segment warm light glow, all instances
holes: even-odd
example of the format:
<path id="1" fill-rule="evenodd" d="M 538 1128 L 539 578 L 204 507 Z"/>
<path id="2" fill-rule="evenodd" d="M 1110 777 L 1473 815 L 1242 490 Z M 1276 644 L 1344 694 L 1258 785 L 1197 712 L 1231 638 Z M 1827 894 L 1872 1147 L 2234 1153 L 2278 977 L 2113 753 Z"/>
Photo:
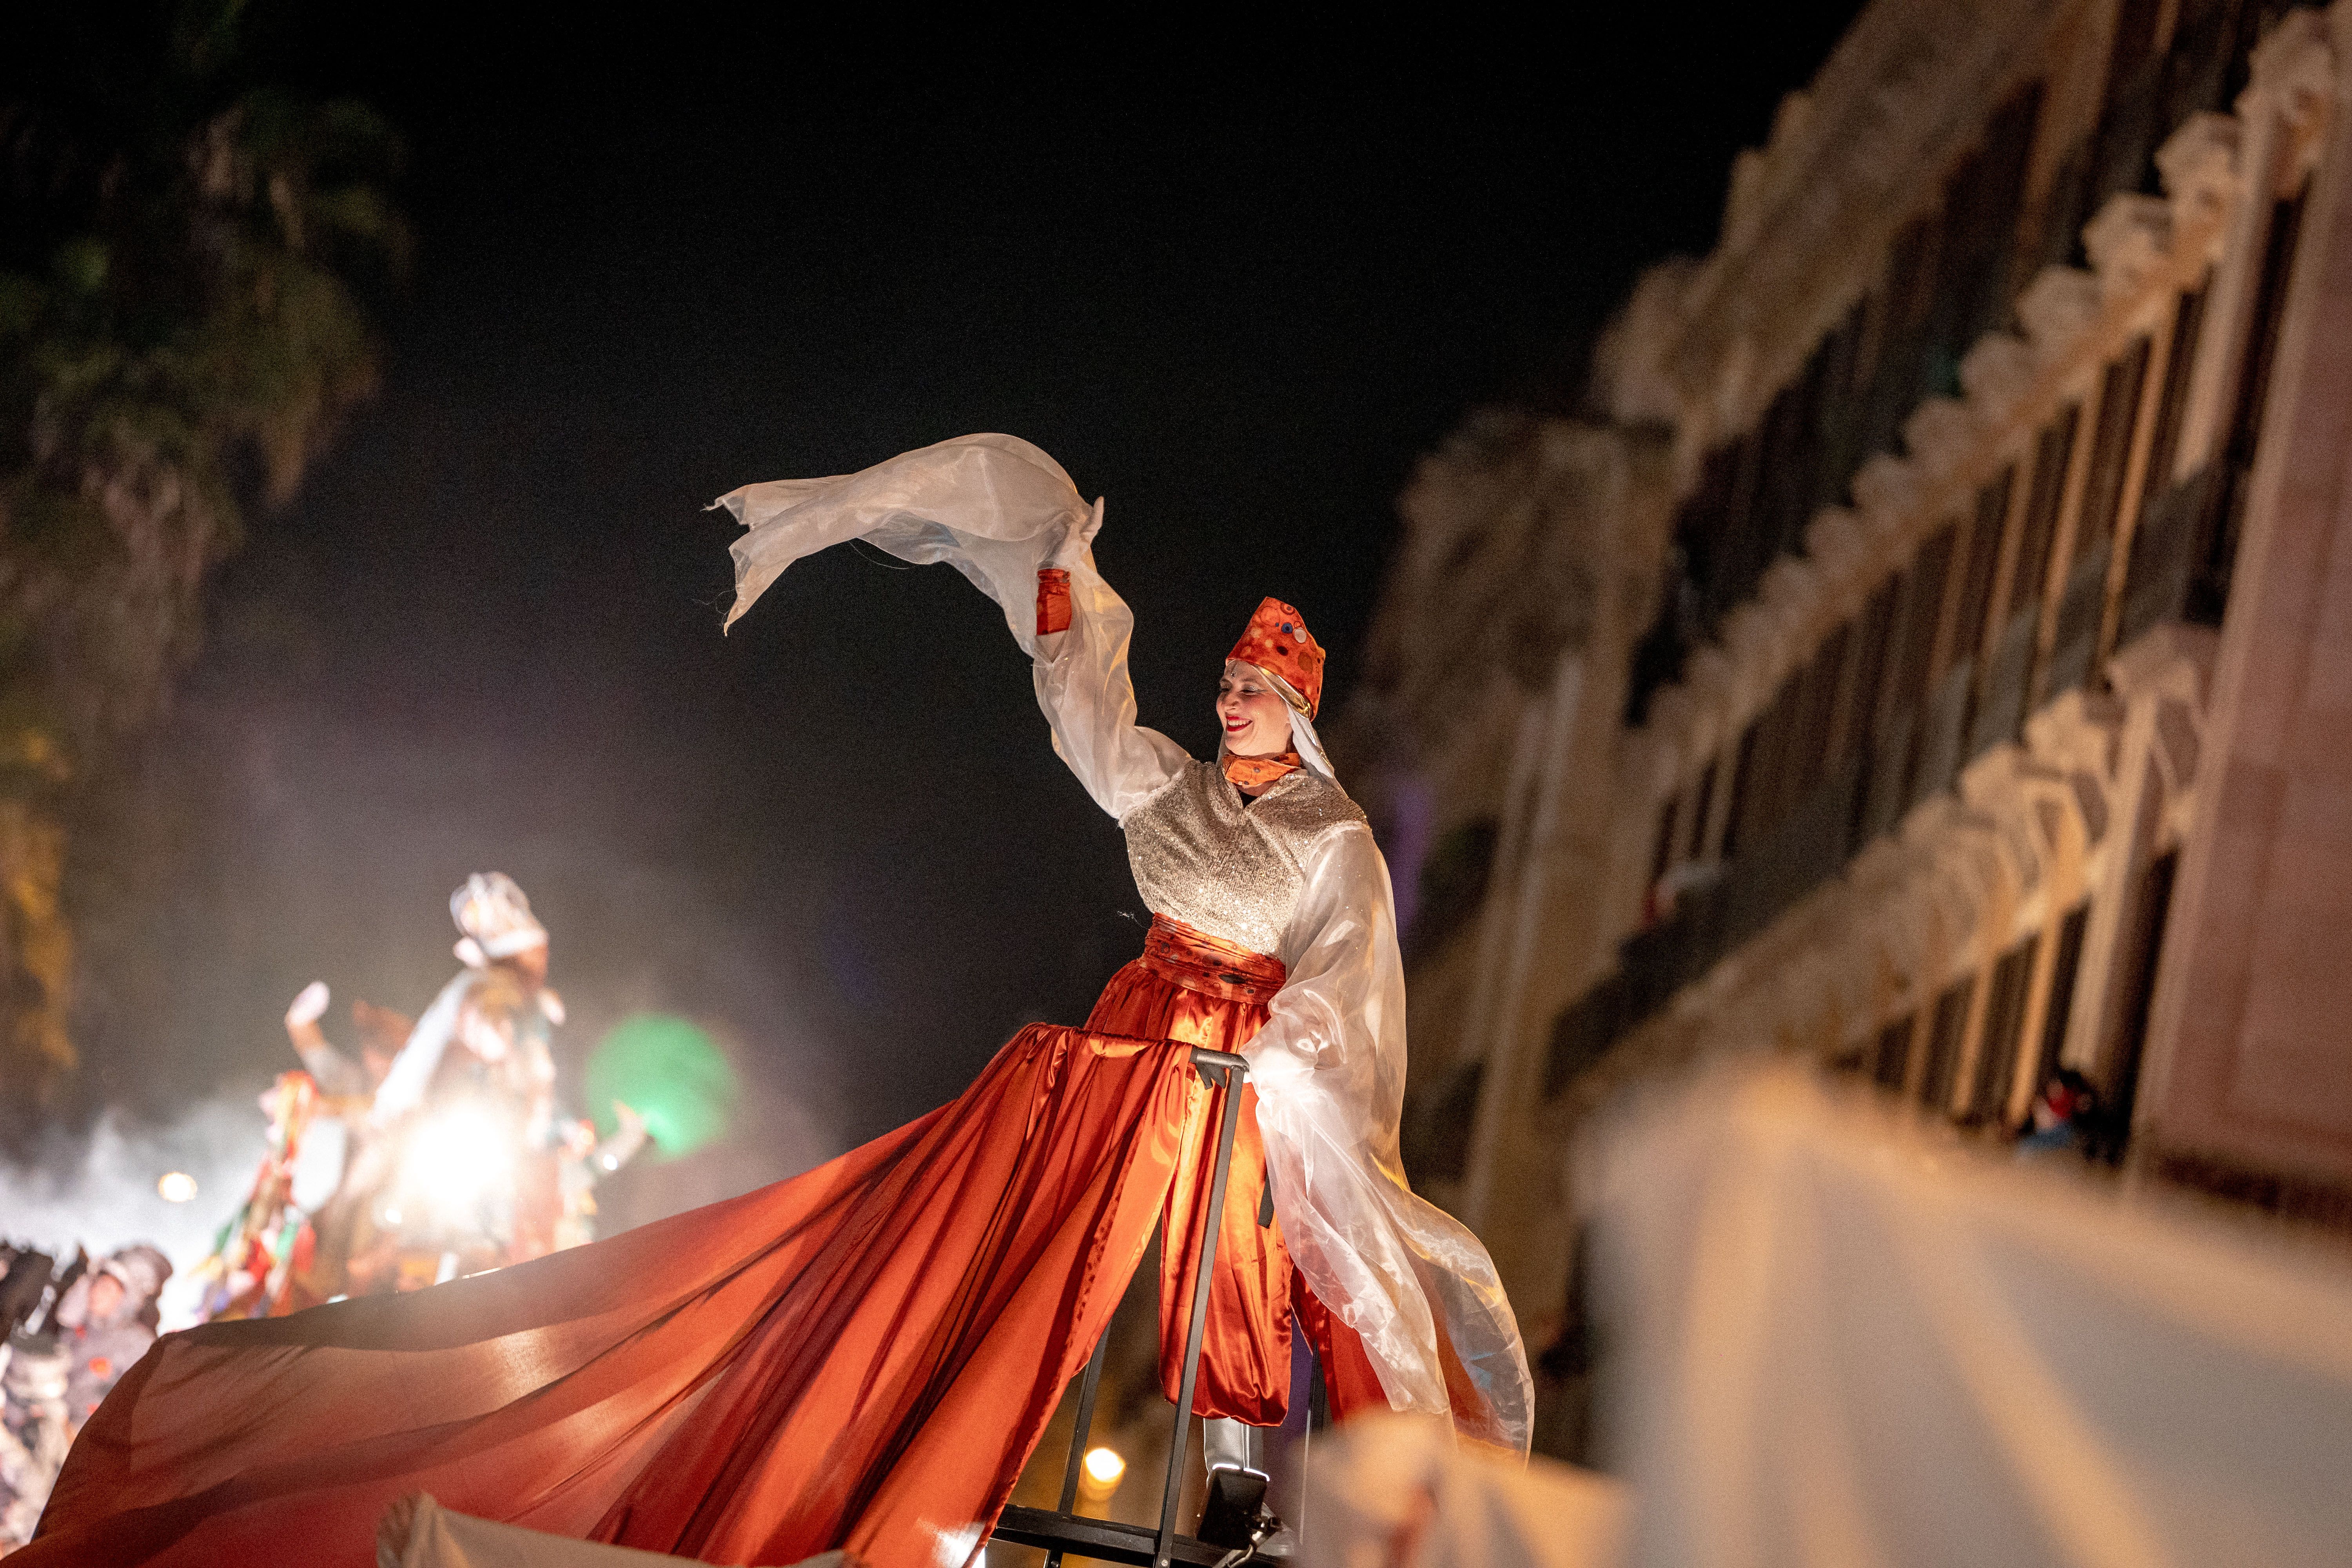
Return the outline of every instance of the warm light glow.
<path id="1" fill-rule="evenodd" d="M 177 1204 L 189 1202 L 197 1195 L 198 1186 L 193 1176 L 184 1172 L 173 1171 L 166 1173 L 158 1180 L 157 1190 L 160 1196 L 167 1202 Z"/>
<path id="2" fill-rule="evenodd" d="M 512 1135 L 487 1107 L 459 1103 L 431 1115 L 413 1132 L 403 1166 L 403 1188 L 444 1224 L 463 1225 L 474 1222 L 485 1199 L 511 1181 Z"/>
<path id="3" fill-rule="evenodd" d="M 1108 1447 L 1097 1447 L 1087 1451 L 1083 1459 L 1083 1467 L 1089 1479 L 1107 1491 L 1118 1484 L 1126 1468 L 1126 1462 L 1120 1455 Z"/>

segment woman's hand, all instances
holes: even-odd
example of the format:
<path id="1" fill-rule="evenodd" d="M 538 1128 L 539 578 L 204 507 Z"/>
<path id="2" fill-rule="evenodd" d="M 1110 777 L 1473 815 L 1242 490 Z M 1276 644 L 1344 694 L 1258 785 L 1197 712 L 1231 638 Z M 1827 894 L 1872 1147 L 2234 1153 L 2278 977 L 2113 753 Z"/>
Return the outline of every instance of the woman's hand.
<path id="1" fill-rule="evenodd" d="M 1104 521 L 1105 502 L 1103 498 L 1097 497 L 1087 518 L 1066 525 L 1063 540 L 1047 559 L 1046 567 L 1066 572 L 1083 563 Z"/>

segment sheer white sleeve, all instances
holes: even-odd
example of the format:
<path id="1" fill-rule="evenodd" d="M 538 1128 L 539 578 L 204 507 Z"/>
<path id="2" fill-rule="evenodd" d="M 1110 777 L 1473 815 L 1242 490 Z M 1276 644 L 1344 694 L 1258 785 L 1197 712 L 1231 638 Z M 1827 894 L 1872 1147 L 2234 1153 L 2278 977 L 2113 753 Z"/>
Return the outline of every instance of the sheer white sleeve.
<path id="1" fill-rule="evenodd" d="M 1017 643 L 1034 659 L 1035 689 L 1061 756 L 1103 809 L 1119 818 L 1167 783 L 1187 759 L 1184 751 L 1162 734 L 1139 727 L 1127 659 L 1133 614 L 1097 573 L 1085 541 L 1093 514 L 1060 466 L 1035 446 L 1005 435 L 977 435 L 938 443 L 849 476 L 749 485 L 719 500 L 747 529 L 733 546 L 737 588 L 730 626 L 792 563 L 832 545 L 856 538 L 911 563 L 950 563 L 998 604 Z M 1069 571 L 1072 622 L 1068 629 L 1041 637 L 1036 631 L 1037 573 L 1051 565 Z"/>
<path id="2" fill-rule="evenodd" d="M 1388 869 L 1368 827 L 1352 821 L 1326 831 L 1308 852 L 1306 887 L 1279 953 L 1289 972 L 1265 1026 L 1243 1052 L 1250 1060 L 1277 1215 L 1291 1256 L 1319 1300 L 1358 1333 L 1395 1408 L 1451 1416 L 1463 1436 L 1524 1453 L 1529 1445 L 1533 1391 L 1519 1332 L 1489 1255 L 1465 1226 L 1412 1193 L 1401 1163 L 1398 1132 L 1406 1067 L 1405 994 Z"/>

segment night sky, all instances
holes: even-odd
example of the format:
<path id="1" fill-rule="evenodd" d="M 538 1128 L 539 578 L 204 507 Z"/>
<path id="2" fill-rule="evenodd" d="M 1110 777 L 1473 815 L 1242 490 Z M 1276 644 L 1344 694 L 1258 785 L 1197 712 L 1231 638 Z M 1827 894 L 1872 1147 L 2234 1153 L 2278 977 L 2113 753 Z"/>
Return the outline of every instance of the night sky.
<path id="1" fill-rule="evenodd" d="M 625 25 L 538 7 L 538 33 L 494 37 L 475 10 L 360 7 L 281 44 L 313 79 L 370 98 L 408 141 L 402 196 L 419 239 L 412 280 L 390 307 L 384 384 L 288 510 L 257 520 L 216 583 L 209 643 L 146 767 L 175 825 L 152 863 L 142 988 L 92 1039 L 87 1088 L 152 1117 L 292 1066 L 277 1017 L 308 978 L 369 999 L 416 1013 L 452 968 L 446 893 L 473 868 L 511 872 L 551 926 L 570 1061 L 633 1008 L 692 1013 L 727 1040 L 748 1085 L 734 1134 L 719 1152 L 625 1175 L 613 1218 L 635 1218 L 793 1171 L 948 1099 L 1022 1020 L 1076 1021 L 1142 932 L 1118 836 L 1055 760 L 999 613 L 956 575 L 840 550 L 796 567 L 723 639 L 732 526 L 703 503 L 745 481 L 847 471 L 951 435 L 1002 429 L 1035 441 L 1109 506 L 1097 559 L 1138 612 L 1135 668 L 1143 717 L 1196 750 L 1214 745 L 1208 705 L 1219 658 L 1262 594 L 1297 603 L 1333 655 L 1327 710 L 1344 700 L 1412 463 L 1479 402 L 1564 396 L 1583 342 L 1646 262 L 1711 245 L 1729 161 L 1821 63 L 1853 6 L 1616 7 L 1606 36 L 1522 37 L 1489 21 L 1393 36 L 1137 34 L 1028 46 L 1008 34 L 820 36 L 795 20 L 756 32 L 679 5 L 635 8 Z"/>

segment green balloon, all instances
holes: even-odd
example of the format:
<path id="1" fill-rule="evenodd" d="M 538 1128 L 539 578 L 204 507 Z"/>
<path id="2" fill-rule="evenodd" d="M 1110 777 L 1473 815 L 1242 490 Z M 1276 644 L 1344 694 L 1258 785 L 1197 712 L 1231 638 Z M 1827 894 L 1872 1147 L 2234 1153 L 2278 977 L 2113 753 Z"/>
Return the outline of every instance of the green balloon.
<path id="1" fill-rule="evenodd" d="M 734 1070 L 710 1036 L 686 1017 L 637 1013 L 614 1025 L 593 1051 L 586 1065 L 585 1093 L 599 1131 L 611 1131 L 617 1124 L 613 1101 L 624 1102 L 643 1118 L 656 1159 L 677 1158 L 707 1144 L 724 1132 L 738 1087 Z"/>

